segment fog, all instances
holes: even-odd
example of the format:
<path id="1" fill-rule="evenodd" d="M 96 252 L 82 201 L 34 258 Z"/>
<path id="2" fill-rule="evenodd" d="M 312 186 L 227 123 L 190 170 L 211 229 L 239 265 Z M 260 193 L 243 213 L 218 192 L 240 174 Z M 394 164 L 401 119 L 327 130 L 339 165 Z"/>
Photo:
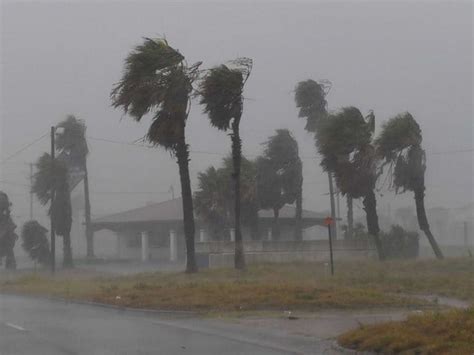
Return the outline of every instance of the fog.
<path id="1" fill-rule="evenodd" d="M 310 78 L 331 80 L 333 86 L 328 96 L 329 110 L 351 105 L 357 106 L 365 115 L 371 108 L 375 111 L 377 126 L 399 112 L 410 111 L 421 126 L 428 160 L 426 206 L 456 208 L 472 203 L 473 185 L 473 130 L 472 49 L 473 35 L 471 2 L 346 2 L 284 3 L 262 2 L 182 2 L 178 3 L 100 2 L 7 2 L 2 3 L 1 54 L 1 189 L 9 195 L 13 203 L 13 216 L 18 225 L 29 217 L 29 164 L 49 149 L 48 135 L 19 153 L 23 147 L 48 133 L 50 127 L 72 114 L 86 121 L 90 148 L 89 165 L 92 211 L 94 217 L 170 198 L 170 185 L 179 196 L 180 187 L 177 164 L 169 153 L 160 148 L 150 149 L 116 142 L 130 143 L 144 136 L 149 125 L 147 119 L 138 124 L 111 107 L 109 95 L 112 87 L 121 77 L 124 57 L 145 37 L 163 36 L 191 62 L 202 61 L 205 69 L 242 55 L 254 59 L 254 68 L 245 90 L 244 112 L 241 124 L 244 154 L 250 158 L 262 153 L 262 144 L 277 128 L 289 128 L 299 143 L 304 166 L 304 208 L 320 211 L 328 211 L 327 180 L 316 156 L 313 136 L 304 131 L 305 119 L 298 119 L 293 97 L 296 82 Z M 192 186 L 195 191 L 197 173 L 212 165 L 217 166 L 230 150 L 230 138 L 211 126 L 195 101 L 187 125 L 187 138 L 191 151 L 190 169 Z M 413 205 L 411 192 L 395 197 L 384 186 L 378 197 L 379 209 Z M 43 218 L 46 210 L 35 201 L 34 214 Z M 355 214 L 362 215 L 361 203 L 355 203 Z"/>

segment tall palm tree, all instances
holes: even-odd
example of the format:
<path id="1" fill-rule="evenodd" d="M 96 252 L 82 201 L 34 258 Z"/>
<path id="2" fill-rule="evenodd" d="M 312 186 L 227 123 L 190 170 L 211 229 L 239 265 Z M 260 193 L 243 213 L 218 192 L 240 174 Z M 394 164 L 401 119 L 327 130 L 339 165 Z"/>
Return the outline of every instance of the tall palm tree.
<path id="1" fill-rule="evenodd" d="M 328 117 L 326 96 L 331 86 L 330 82 L 326 81 L 319 82 L 309 79 L 298 83 L 295 89 L 295 102 L 299 112 L 298 116 L 302 118 L 306 118 L 306 123 L 305 130 L 312 133 L 316 133 L 320 129 L 321 125 Z M 330 198 L 331 216 L 333 220 L 335 220 L 336 214 L 336 210 L 334 196 L 333 176 L 328 170 L 329 194 Z M 334 225 L 332 226 L 332 235 L 337 239 L 337 232 Z"/>
<path id="2" fill-rule="evenodd" d="M 325 170 L 333 173 L 340 192 L 353 198 L 363 198 L 364 209 L 366 213 L 367 227 L 369 233 L 373 238 L 380 260 L 384 259 L 385 255 L 379 235 L 379 228 L 376 207 L 375 185 L 377 178 L 375 149 L 372 143 L 372 136 L 373 132 L 371 125 L 367 123 L 359 110 L 354 107 L 345 107 L 325 121 L 317 132 L 316 144 L 319 152 L 323 156 L 321 164 Z"/>
<path id="3" fill-rule="evenodd" d="M 418 124 L 411 114 L 407 112 L 396 116 L 385 123 L 379 136 L 376 140 L 377 152 L 386 164 L 394 165 L 394 169 L 390 169 L 394 176 L 393 183 L 397 192 L 400 189 L 414 192 L 414 196 L 419 227 L 424 233 L 429 241 L 434 252 L 437 258 L 442 259 L 443 255 L 441 250 L 437 242 L 430 229 L 424 204 L 426 159 L 425 153 L 421 146 L 422 140 L 422 133 Z"/>
<path id="4" fill-rule="evenodd" d="M 94 257 L 93 231 L 91 227 L 91 209 L 89 191 L 89 187 L 87 163 L 87 156 L 89 152 L 86 136 L 86 126 L 84 121 L 76 118 L 74 115 L 68 115 L 66 119 L 58 124 L 56 128 L 64 128 L 56 133 L 56 148 L 68 157 L 69 169 L 79 169 L 83 174 L 83 178 L 85 209 L 85 225 L 86 247 L 86 255 L 90 258 Z M 73 189 L 74 185 L 69 187 Z"/>
<path id="5" fill-rule="evenodd" d="M 56 159 L 53 163 L 51 157 L 48 153 L 44 153 L 38 160 L 36 164 L 36 172 L 33 178 L 32 190 L 36 195 L 42 205 L 46 205 L 52 196 L 52 192 L 54 189 L 54 196 L 52 205 L 49 210 L 49 214 L 52 218 L 53 222 L 53 227 L 56 234 L 63 237 L 63 267 L 73 267 L 73 263 L 71 242 L 71 238 L 70 234 L 72 222 L 72 213 L 69 184 L 68 181 L 68 171 L 67 167 L 63 162 Z"/>
<path id="6" fill-rule="evenodd" d="M 152 144 L 163 147 L 171 152 L 176 156 L 179 169 L 182 193 L 184 229 L 186 244 L 186 273 L 197 272 L 194 241 L 195 231 L 192 196 L 189 171 L 189 147 L 185 139 L 185 129 L 189 111 L 191 94 L 193 89 L 192 84 L 198 74 L 200 62 L 188 67 L 184 56 L 168 44 L 165 39 L 153 39 L 145 38 L 144 43 L 136 47 L 125 59 L 125 68 L 121 80 L 116 84 L 111 93 L 112 105 L 116 108 L 120 107 L 135 120 L 139 122 L 147 113 L 152 113 L 152 122 L 145 138 Z"/>
<path id="7" fill-rule="evenodd" d="M 251 72 L 252 66 L 252 60 L 248 58 L 240 58 L 227 65 L 220 65 L 209 70 L 204 77 L 200 86 L 201 104 L 204 105 L 204 112 L 208 114 L 212 126 L 223 131 L 231 130 L 233 168 L 234 190 L 234 206 L 235 252 L 234 263 L 236 269 L 245 269 L 245 263 L 241 230 L 240 177 L 242 150 L 242 144 L 240 136 L 239 128 L 243 110 L 243 88 Z"/>

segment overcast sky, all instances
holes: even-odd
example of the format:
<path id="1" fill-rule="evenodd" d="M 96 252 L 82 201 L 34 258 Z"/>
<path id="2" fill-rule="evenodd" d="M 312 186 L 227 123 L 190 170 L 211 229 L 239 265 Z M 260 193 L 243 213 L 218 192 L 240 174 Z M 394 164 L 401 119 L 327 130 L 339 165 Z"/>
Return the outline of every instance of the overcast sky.
<path id="1" fill-rule="evenodd" d="M 251 157 L 261 152 L 261 143 L 278 128 L 289 128 L 298 141 L 304 164 L 304 208 L 328 210 L 327 179 L 319 168 L 312 137 L 304 131 L 304 119 L 298 119 L 292 92 L 297 82 L 309 78 L 330 80 L 333 84 L 328 100 L 331 111 L 350 104 L 359 107 L 364 114 L 373 108 L 378 124 L 403 111 L 410 111 L 421 125 L 428 159 L 426 206 L 458 207 L 470 203 L 473 195 L 473 108 L 472 25 L 473 11 L 471 2 L 320 2 L 309 3 L 237 2 L 217 2 L 143 3 L 131 2 L 3 2 L 1 37 L 1 111 L 2 129 L 1 142 L 2 178 L 1 189 L 9 193 L 14 205 L 14 216 L 25 217 L 28 208 L 28 165 L 50 147 L 46 137 L 8 160 L 4 160 L 27 144 L 48 133 L 49 127 L 71 114 L 86 120 L 91 153 L 89 161 L 93 214 L 96 216 L 170 198 L 169 188 L 172 184 L 178 196 L 180 191 L 177 164 L 166 151 L 100 141 L 96 139 L 131 142 L 145 135 L 149 121 L 138 124 L 110 106 L 109 94 L 113 84 L 119 80 L 125 55 L 144 37 L 166 36 L 170 44 L 182 52 L 190 63 L 203 60 L 203 67 L 210 67 L 241 55 L 254 59 L 254 68 L 245 90 L 246 101 L 241 125 L 244 153 Z M 230 150 L 230 137 L 210 126 L 200 107 L 194 102 L 187 127 L 187 138 L 192 150 L 190 166 L 193 186 L 195 190 L 197 173 L 210 165 L 217 165 Z M 390 202 L 394 207 L 412 204 L 412 195 L 396 196 L 383 190 L 378 202 L 382 209 Z"/>

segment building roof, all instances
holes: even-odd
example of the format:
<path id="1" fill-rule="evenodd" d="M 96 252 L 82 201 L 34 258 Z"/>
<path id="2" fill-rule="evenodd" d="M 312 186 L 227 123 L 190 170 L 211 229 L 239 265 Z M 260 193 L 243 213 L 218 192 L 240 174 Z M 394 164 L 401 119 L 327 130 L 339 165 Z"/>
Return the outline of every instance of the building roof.
<path id="1" fill-rule="evenodd" d="M 183 220 L 182 202 L 181 198 L 177 198 L 170 200 L 151 204 L 141 207 L 101 217 L 93 220 L 92 225 L 96 227 L 117 224 L 140 223 L 175 222 Z M 307 210 L 303 210 L 302 216 L 303 220 L 311 220 L 317 224 L 327 217 L 323 214 Z M 293 219 L 295 215 L 295 206 L 285 205 L 280 210 L 279 219 Z M 273 210 L 259 210 L 259 219 L 268 219 L 273 218 Z"/>

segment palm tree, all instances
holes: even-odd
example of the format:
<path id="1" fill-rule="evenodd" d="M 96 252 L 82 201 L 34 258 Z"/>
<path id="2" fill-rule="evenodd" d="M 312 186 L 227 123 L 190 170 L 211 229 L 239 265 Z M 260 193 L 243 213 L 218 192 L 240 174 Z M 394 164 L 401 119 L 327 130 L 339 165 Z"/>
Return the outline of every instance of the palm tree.
<path id="1" fill-rule="evenodd" d="M 322 157 L 321 165 L 325 170 L 333 173 L 340 192 L 353 198 L 363 198 L 364 209 L 366 213 L 367 227 L 369 233 L 373 238 L 381 261 L 386 257 L 379 236 L 379 228 L 376 207 L 376 199 L 374 191 L 377 178 L 375 149 L 372 143 L 372 137 L 373 131 L 371 125 L 367 123 L 359 110 L 354 107 L 346 107 L 325 121 L 318 130 L 316 136 L 316 142 L 318 150 Z"/>
<path id="2" fill-rule="evenodd" d="M 11 203 L 6 193 L 0 190 L 0 265 L 2 264 L 2 260 L 5 256 L 5 269 L 16 269 L 16 261 L 14 253 L 14 249 L 15 243 L 18 238 L 15 232 L 16 226 L 12 219 L 10 215 L 10 211 Z"/>
<path id="3" fill-rule="evenodd" d="M 328 117 L 326 96 L 330 89 L 331 85 L 330 81 L 325 81 L 317 82 L 311 79 L 309 79 L 298 83 L 295 89 L 295 102 L 299 112 L 298 116 L 302 118 L 306 118 L 306 124 L 305 128 L 308 132 L 315 133 L 320 129 L 321 125 Z M 336 214 L 335 209 L 334 193 L 333 178 L 330 172 L 328 170 L 329 194 L 330 198 L 331 216 L 334 221 Z M 334 238 L 337 238 L 337 232 L 333 224 L 332 229 Z"/>
<path id="4" fill-rule="evenodd" d="M 230 66 L 222 65 L 213 68 L 208 71 L 201 82 L 200 89 L 201 98 L 200 103 L 204 105 L 204 112 L 208 114 L 212 126 L 224 131 L 231 130 L 233 169 L 234 189 L 234 204 L 235 254 L 234 263 L 236 269 L 245 269 L 245 263 L 241 228 L 240 177 L 242 146 L 239 130 L 240 122 L 243 110 L 243 88 L 251 72 L 252 64 L 252 60 L 247 58 L 240 58 L 230 63 Z"/>
<path id="5" fill-rule="evenodd" d="M 51 199 L 53 190 L 54 194 L 53 202 L 49 210 L 49 214 L 52 218 L 54 231 L 58 235 L 63 236 L 63 266 L 67 268 L 73 266 L 72 252 L 70 230 L 71 232 L 72 216 L 70 193 L 68 178 L 68 170 L 65 163 L 56 159 L 53 163 L 51 157 L 48 153 L 44 153 L 38 160 L 36 164 L 36 173 L 33 177 L 32 191 L 36 194 L 38 199 L 42 205 L 46 205 Z"/>
<path id="6" fill-rule="evenodd" d="M 163 147 L 176 156 L 179 170 L 182 194 L 184 230 L 187 256 L 186 263 L 186 273 L 197 272 L 194 241 L 195 231 L 192 196 L 189 171 L 189 148 L 185 139 L 185 128 L 190 106 L 190 99 L 193 88 L 192 83 L 197 78 L 199 63 L 188 67 L 184 56 L 169 45 L 165 39 L 153 39 L 145 38 L 144 43 L 136 47 L 125 59 L 125 69 L 121 80 L 116 84 L 111 93 L 112 105 L 116 108 L 120 107 L 135 120 L 139 122 L 147 113 L 152 113 L 152 122 L 145 138 L 152 144 Z"/>
<path id="7" fill-rule="evenodd" d="M 89 152 L 86 136 L 86 127 L 84 121 L 78 119 L 73 115 L 68 115 L 66 119 L 57 125 L 57 128 L 64 128 L 55 136 L 56 148 L 63 154 L 68 157 L 69 169 L 79 169 L 83 176 L 84 195 L 85 207 L 85 219 L 86 253 L 89 258 L 94 257 L 93 231 L 91 227 L 91 209 L 89 191 L 89 187 L 87 163 L 87 156 Z M 72 189 L 76 186 L 69 186 Z"/>
<path id="8" fill-rule="evenodd" d="M 286 204 L 292 204 L 296 202 L 295 227 L 295 240 L 302 240 L 301 220 L 302 216 L 302 163 L 298 151 L 298 144 L 288 129 L 277 129 L 276 134 L 270 137 L 264 144 L 265 148 L 263 158 L 256 160 L 259 162 L 258 167 L 259 172 L 258 177 L 258 193 L 261 207 L 274 209 L 274 234 L 277 239 L 280 236 L 279 223 L 279 210 Z"/>
<path id="9" fill-rule="evenodd" d="M 232 225 L 231 218 L 234 214 L 234 207 L 232 201 L 234 201 L 234 192 L 232 185 L 233 162 L 232 157 L 226 157 L 223 161 L 223 166 L 217 169 L 212 166 L 198 174 L 198 189 L 195 193 L 194 201 L 197 214 L 211 227 L 211 231 L 214 238 L 219 239 L 224 232 Z M 242 225 L 250 227 L 252 238 L 256 239 L 258 235 L 258 209 L 255 178 L 256 174 L 256 166 L 254 162 L 242 157 L 241 168 L 241 185 Z"/>
<path id="10" fill-rule="evenodd" d="M 379 136 L 376 140 L 377 152 L 380 157 L 384 159 L 385 163 L 395 167 L 389 170 L 394 174 L 393 184 L 397 192 L 400 189 L 414 192 L 414 196 L 419 227 L 424 233 L 428 239 L 435 254 L 438 259 L 443 259 L 443 254 L 437 242 L 430 229 L 427 217 L 424 203 L 425 189 L 425 183 L 426 157 L 421 145 L 422 141 L 422 133 L 418 124 L 411 114 L 407 112 L 396 116 L 385 123 Z"/>

